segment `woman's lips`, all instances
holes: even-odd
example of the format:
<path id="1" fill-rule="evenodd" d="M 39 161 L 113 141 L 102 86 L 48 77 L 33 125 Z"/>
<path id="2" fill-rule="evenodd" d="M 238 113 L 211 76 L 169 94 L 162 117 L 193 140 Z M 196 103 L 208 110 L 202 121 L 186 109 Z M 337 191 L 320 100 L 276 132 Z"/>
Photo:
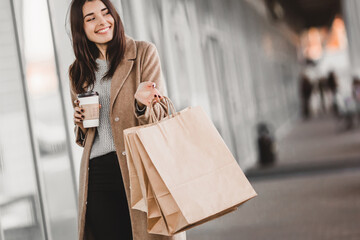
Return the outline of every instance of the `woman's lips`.
<path id="1" fill-rule="evenodd" d="M 110 25 L 109 27 L 103 28 L 97 31 L 96 33 L 101 34 L 107 33 L 110 28 Z"/>

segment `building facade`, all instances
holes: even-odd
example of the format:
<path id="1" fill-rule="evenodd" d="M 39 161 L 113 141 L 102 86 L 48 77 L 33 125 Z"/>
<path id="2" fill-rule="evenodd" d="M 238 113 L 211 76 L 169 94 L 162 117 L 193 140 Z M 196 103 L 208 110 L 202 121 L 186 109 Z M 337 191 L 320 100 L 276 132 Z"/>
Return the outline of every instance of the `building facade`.
<path id="1" fill-rule="evenodd" d="M 215 0 L 113 0 L 123 20 L 127 34 L 136 39 L 151 41 L 158 47 L 167 88 L 167 94 L 173 101 L 178 110 L 193 105 L 201 105 L 211 118 L 240 165 L 244 170 L 256 164 L 256 125 L 261 122 L 267 122 L 277 131 L 298 115 L 298 105 L 297 80 L 299 72 L 298 57 L 298 38 L 284 25 L 272 23 L 261 1 Z M 76 239 L 76 225 L 78 174 L 82 149 L 74 143 L 73 128 L 73 112 L 69 91 L 68 67 L 74 60 L 71 44 L 68 18 L 70 1 L 40 0 L 6 0 L 0 2 L 1 15 L 0 28 L 0 81 L 5 88 L 1 88 L 0 105 L 0 240 L 19 239 L 53 240 Z"/>

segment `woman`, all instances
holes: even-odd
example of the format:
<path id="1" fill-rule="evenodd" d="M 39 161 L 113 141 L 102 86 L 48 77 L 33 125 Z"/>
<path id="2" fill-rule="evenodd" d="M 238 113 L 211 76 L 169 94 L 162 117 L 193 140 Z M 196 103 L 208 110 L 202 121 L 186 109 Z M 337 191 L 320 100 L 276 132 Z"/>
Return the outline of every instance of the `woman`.
<path id="1" fill-rule="evenodd" d="M 71 4 L 70 17 L 73 46 L 76 59 L 69 69 L 71 95 L 74 108 L 74 116 L 76 143 L 84 148 L 80 170 L 78 232 L 79 240 L 126 240 L 130 239 L 141 240 L 186 239 L 186 234 L 182 233 L 172 237 L 161 236 L 147 233 L 147 218 L 146 213 L 131 209 L 128 205 L 129 200 L 129 176 L 124 148 L 123 130 L 130 127 L 148 123 L 150 115 L 148 108 L 152 100 L 161 101 L 165 88 L 161 75 L 160 63 L 156 48 L 153 44 L 143 41 L 136 41 L 125 35 L 121 19 L 109 0 L 73 0 Z M 91 90 L 99 92 L 100 110 L 100 122 L 99 127 L 85 129 L 82 124 L 84 109 L 78 106 L 77 94 L 81 93 Z M 157 119 L 162 119 L 166 114 L 161 104 L 155 103 L 154 107 Z"/>

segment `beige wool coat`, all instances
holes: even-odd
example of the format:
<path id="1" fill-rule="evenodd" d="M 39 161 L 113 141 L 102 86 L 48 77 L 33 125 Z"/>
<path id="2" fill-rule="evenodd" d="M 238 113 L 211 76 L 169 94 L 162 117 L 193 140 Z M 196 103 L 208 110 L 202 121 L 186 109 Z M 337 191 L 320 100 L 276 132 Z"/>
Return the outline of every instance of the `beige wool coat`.
<path id="1" fill-rule="evenodd" d="M 129 174 L 126 160 L 123 133 L 124 129 L 148 123 L 149 117 L 149 107 L 141 117 L 136 115 L 134 103 L 134 95 L 140 82 L 148 81 L 155 82 L 158 89 L 163 96 L 165 89 L 164 81 L 161 76 L 161 70 L 160 61 L 156 47 L 151 43 L 144 41 L 136 41 L 126 35 L 126 48 L 124 57 L 117 68 L 111 80 L 110 101 L 110 121 L 117 155 L 126 192 L 128 202 L 130 202 Z M 91 149 L 95 136 L 95 128 L 88 128 L 83 139 L 80 136 L 81 129 L 75 125 L 75 131 L 76 143 L 84 148 L 81 161 L 79 184 L 79 195 L 78 204 L 79 208 L 78 217 L 78 240 L 92 240 L 94 239 L 89 228 L 86 223 L 85 219 L 87 206 L 88 176 L 89 158 Z M 185 232 L 176 235 L 172 237 L 150 234 L 147 233 L 147 214 L 137 210 L 129 209 L 133 236 L 133 240 L 186 240 L 186 236 Z M 165 112 L 161 105 L 156 102 L 155 107 L 157 118 L 160 120 L 165 116 Z M 71 83 L 70 85 L 72 102 L 77 99 L 77 95 Z M 107 240 L 106 236 L 104 236 L 103 240 Z"/>

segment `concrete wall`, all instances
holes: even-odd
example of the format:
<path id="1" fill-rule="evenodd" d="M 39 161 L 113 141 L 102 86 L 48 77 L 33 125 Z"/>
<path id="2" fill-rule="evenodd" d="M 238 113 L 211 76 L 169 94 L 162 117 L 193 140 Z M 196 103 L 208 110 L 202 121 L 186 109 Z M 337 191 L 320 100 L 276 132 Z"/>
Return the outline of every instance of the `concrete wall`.
<path id="1" fill-rule="evenodd" d="M 359 16 L 360 6 L 360 2 L 355 0 L 343 0 L 342 3 L 343 13 L 346 26 L 349 47 L 349 51 L 351 66 L 351 73 L 360 77 L 360 54 L 359 56 L 360 48 L 360 20 Z"/>
<path id="2" fill-rule="evenodd" d="M 171 1 L 151 0 L 122 0 L 124 20 L 127 33 L 137 38 L 144 39 L 154 42 L 160 52 L 164 74 L 167 82 L 169 95 L 179 110 L 189 105 L 201 105 L 208 113 L 241 166 L 245 168 L 254 165 L 256 158 L 256 124 L 261 121 L 265 121 L 271 124 L 277 130 L 298 113 L 297 90 L 297 79 L 299 71 L 297 61 L 297 42 L 293 40 L 291 33 L 282 26 L 275 26 L 267 17 L 264 8 L 259 9 L 253 6 L 261 6 L 244 1 L 228 0 L 224 1 L 208 0 L 175 0 Z"/>

